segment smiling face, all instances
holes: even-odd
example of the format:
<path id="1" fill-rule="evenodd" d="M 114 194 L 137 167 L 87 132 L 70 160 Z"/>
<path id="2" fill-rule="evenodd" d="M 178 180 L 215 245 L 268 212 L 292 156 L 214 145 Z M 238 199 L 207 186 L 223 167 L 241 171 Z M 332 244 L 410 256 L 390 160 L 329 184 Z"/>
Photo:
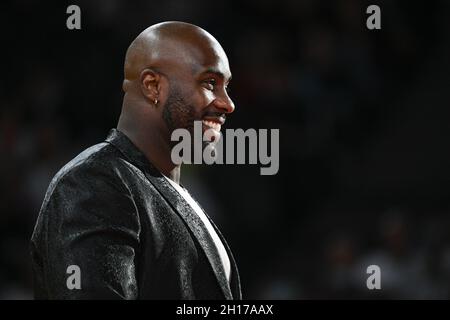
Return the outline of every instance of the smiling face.
<path id="1" fill-rule="evenodd" d="M 217 142 L 220 136 L 220 131 L 228 114 L 234 112 L 234 105 L 227 92 L 227 87 L 231 79 L 231 74 L 227 57 L 223 49 L 215 38 L 203 29 L 197 26 L 183 22 L 169 21 L 150 26 L 139 34 L 129 47 L 125 56 L 123 89 L 125 93 L 118 129 L 126 133 L 132 140 L 161 171 L 170 172 L 174 166 L 170 157 L 174 142 L 170 140 L 175 129 L 188 129 L 193 137 L 198 137 L 194 133 L 194 121 L 201 121 L 204 137 L 208 137 L 209 141 L 201 141 L 204 147 L 209 143 Z"/>
<path id="2" fill-rule="evenodd" d="M 163 107 L 162 116 L 169 132 L 181 128 L 188 129 L 193 137 L 194 121 L 202 121 L 203 134 L 208 129 L 212 130 L 213 138 L 209 142 L 217 142 L 220 136 L 221 126 L 224 124 L 227 114 L 234 112 L 234 104 L 228 94 L 227 88 L 231 79 L 231 74 L 229 67 L 228 60 L 223 50 L 217 42 L 206 39 L 202 46 L 198 46 L 191 51 L 190 64 L 185 64 L 181 63 L 174 71 L 167 75 L 168 79 L 169 89 L 168 97 Z"/>

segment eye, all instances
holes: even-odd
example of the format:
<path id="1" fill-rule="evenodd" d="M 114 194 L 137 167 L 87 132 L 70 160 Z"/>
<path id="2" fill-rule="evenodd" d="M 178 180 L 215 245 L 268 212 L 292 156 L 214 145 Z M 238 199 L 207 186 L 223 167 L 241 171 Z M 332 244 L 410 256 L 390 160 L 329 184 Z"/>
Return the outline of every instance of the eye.
<path id="1" fill-rule="evenodd" d="M 214 79 L 209 79 L 204 81 L 204 82 L 207 86 L 207 89 L 213 91 L 214 91 L 216 84 L 216 80 Z"/>

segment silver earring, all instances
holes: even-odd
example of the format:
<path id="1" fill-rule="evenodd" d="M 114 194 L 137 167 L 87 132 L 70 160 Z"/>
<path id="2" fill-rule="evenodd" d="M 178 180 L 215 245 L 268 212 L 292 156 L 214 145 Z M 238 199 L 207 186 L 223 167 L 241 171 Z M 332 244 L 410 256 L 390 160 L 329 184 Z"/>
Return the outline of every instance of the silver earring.
<path id="1" fill-rule="evenodd" d="M 156 97 L 154 101 L 155 107 L 158 103 L 158 99 Z"/>

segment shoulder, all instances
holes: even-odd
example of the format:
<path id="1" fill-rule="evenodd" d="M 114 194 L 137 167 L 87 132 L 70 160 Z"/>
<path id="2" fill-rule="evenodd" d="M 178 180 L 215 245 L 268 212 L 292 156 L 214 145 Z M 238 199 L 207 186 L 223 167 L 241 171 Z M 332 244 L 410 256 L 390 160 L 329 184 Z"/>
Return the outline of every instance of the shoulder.
<path id="1" fill-rule="evenodd" d="M 109 170 L 121 162 L 120 152 L 113 146 L 106 142 L 102 142 L 86 149 L 79 154 L 62 167 L 55 176 L 53 180 L 61 180 L 68 176 L 88 174 L 92 174 L 98 171 L 98 172 L 113 173 Z"/>
<path id="2" fill-rule="evenodd" d="M 132 166 L 126 159 L 119 150 L 109 143 L 103 142 L 86 149 L 71 160 L 56 173 L 49 185 L 44 201 L 54 193 L 55 189 L 65 188 L 66 189 L 96 189 L 100 190 L 109 187 L 125 190 L 126 188 L 124 179 L 124 175 L 128 175 Z"/>
<path id="3" fill-rule="evenodd" d="M 135 209 L 135 203 L 129 188 L 129 179 L 123 177 L 129 174 L 128 163 L 122 153 L 111 144 L 105 142 L 90 147 L 83 151 L 61 168 L 52 180 L 48 188 L 39 212 L 38 220 L 46 221 L 53 226 L 53 231 L 60 230 L 67 221 L 83 221 L 89 225 L 93 223 L 113 225 L 128 225 L 135 229 L 139 229 Z"/>
<path id="4" fill-rule="evenodd" d="M 70 177 L 85 178 L 94 178 L 107 177 L 121 179 L 124 174 L 130 171 L 137 171 L 136 167 L 130 163 L 128 159 L 114 146 L 107 142 L 102 142 L 86 149 L 79 154 L 60 169 L 53 179 L 57 181 L 66 179 Z"/>

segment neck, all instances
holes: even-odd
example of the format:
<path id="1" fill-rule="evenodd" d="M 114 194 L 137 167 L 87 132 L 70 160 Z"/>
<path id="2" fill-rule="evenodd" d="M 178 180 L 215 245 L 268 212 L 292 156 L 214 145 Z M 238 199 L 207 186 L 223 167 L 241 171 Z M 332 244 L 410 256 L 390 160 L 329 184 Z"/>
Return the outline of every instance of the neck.
<path id="1" fill-rule="evenodd" d="M 171 157 L 171 149 L 166 137 L 165 138 L 157 126 L 144 126 L 146 127 L 139 126 L 139 121 L 132 121 L 122 114 L 119 119 L 118 127 L 116 128 L 126 135 L 133 143 L 146 157 L 151 164 L 163 174 L 178 184 L 180 181 L 180 165 L 173 164 Z"/>

